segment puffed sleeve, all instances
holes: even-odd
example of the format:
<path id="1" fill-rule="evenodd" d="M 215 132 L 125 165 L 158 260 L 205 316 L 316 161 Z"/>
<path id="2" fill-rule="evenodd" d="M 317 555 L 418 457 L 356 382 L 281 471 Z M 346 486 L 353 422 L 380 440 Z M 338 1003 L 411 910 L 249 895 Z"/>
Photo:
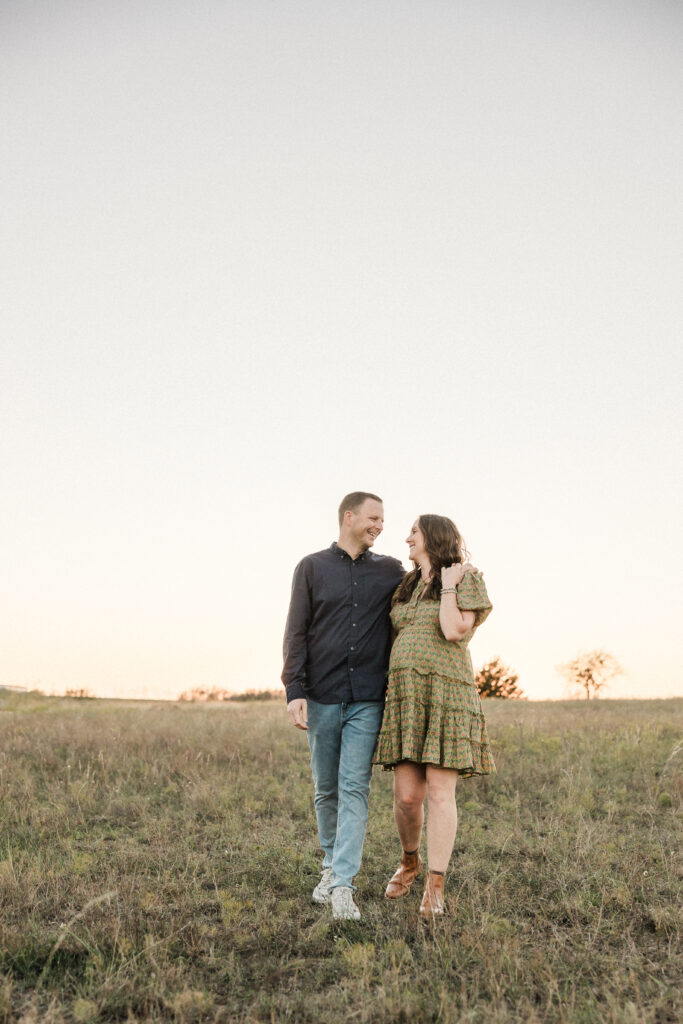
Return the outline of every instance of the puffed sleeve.
<path id="1" fill-rule="evenodd" d="M 475 626 L 479 626 L 488 616 L 492 609 L 492 605 L 488 596 L 482 573 L 468 571 L 458 586 L 457 591 L 457 605 L 462 610 L 471 610 L 476 613 Z"/>

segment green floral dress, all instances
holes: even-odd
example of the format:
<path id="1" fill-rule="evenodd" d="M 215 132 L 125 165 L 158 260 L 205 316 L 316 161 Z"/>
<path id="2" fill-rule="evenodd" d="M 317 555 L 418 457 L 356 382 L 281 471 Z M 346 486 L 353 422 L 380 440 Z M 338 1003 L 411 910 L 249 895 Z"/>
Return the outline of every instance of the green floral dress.
<path id="1" fill-rule="evenodd" d="M 475 611 L 475 624 L 461 641 L 451 642 L 445 640 L 439 622 L 439 600 L 422 599 L 425 583 L 419 582 L 409 602 L 395 604 L 390 614 L 396 637 L 391 652 L 384 718 L 372 762 L 390 769 L 403 760 L 433 764 L 454 769 L 463 776 L 491 774 L 495 770 L 479 696 L 476 686 L 468 645 L 477 627 L 486 619 L 492 608 L 481 573 L 467 572 L 458 587 L 457 600 L 459 609 Z"/>

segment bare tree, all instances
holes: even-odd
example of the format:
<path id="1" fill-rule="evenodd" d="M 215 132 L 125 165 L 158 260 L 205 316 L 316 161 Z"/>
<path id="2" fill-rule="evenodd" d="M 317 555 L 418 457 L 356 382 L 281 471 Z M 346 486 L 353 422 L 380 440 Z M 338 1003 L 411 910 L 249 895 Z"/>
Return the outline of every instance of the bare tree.
<path id="1" fill-rule="evenodd" d="M 480 696 L 487 698 L 512 699 L 518 699 L 523 698 L 523 692 L 517 685 L 519 677 L 496 657 L 481 667 L 475 676 L 475 680 Z"/>
<path id="2" fill-rule="evenodd" d="M 557 667 L 558 673 L 567 679 L 572 690 L 584 691 L 586 699 L 597 698 L 610 679 L 623 673 L 623 669 L 617 659 L 609 653 L 599 648 L 579 655 L 572 660 Z"/>

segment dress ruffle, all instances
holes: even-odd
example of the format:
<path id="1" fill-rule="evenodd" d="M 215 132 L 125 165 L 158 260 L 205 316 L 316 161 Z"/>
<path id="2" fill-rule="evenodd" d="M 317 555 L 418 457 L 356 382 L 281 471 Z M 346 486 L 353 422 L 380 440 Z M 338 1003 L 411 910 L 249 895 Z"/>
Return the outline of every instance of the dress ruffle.
<path id="1" fill-rule="evenodd" d="M 495 769 L 478 691 L 474 685 L 436 674 L 429 675 L 406 669 L 390 671 L 384 717 L 373 761 L 388 770 L 405 760 L 451 768 L 464 776 L 492 774 Z"/>

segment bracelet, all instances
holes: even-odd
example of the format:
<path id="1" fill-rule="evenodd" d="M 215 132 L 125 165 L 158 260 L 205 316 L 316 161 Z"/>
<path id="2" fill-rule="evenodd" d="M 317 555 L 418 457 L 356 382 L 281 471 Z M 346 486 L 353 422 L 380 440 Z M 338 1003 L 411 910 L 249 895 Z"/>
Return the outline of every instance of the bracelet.
<path id="1" fill-rule="evenodd" d="M 455 587 L 443 588 L 442 588 L 440 592 L 441 594 L 442 595 L 446 593 L 452 593 L 456 594 L 457 592 L 457 587 L 453 586 Z"/>

